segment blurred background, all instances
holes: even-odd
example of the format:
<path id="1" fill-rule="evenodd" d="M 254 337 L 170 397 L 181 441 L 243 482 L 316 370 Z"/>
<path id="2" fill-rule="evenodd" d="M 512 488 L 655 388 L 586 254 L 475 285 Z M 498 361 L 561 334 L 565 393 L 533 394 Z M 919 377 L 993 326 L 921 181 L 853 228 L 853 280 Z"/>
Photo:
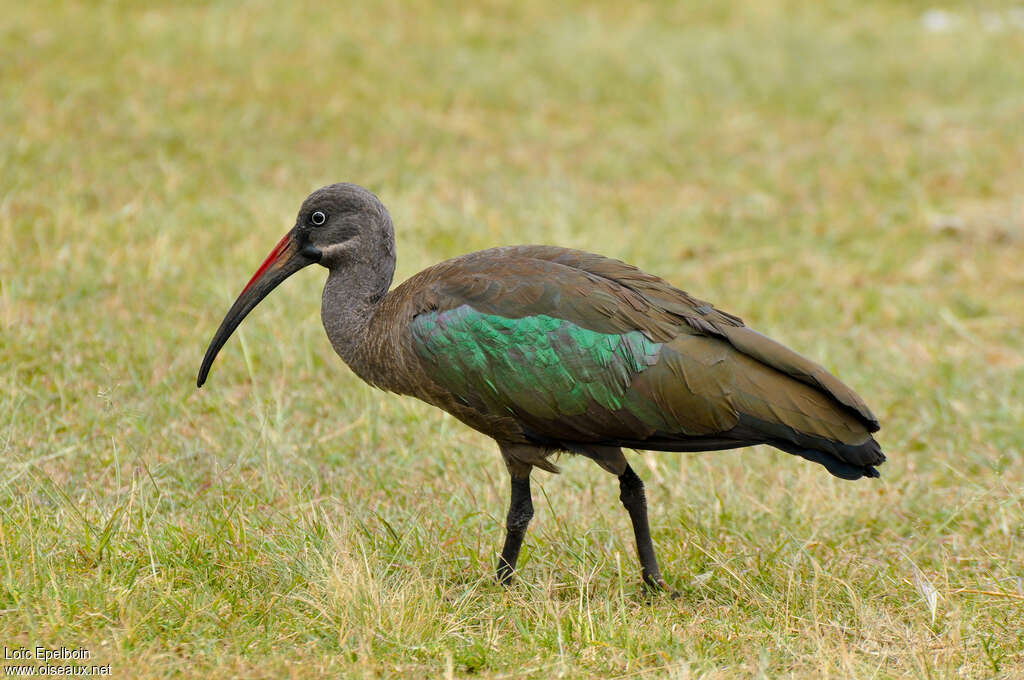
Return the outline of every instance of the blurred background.
<path id="1" fill-rule="evenodd" d="M 493 677 L 644 673 L 964 676 L 1022 672 L 1024 423 L 1024 4 L 839 2 L 556 3 L 0 2 L 0 613 L 0 643 L 86 645 L 118 674 L 451 674 Z M 584 461 L 563 460 L 565 475 L 541 477 L 544 497 L 527 541 L 522 588 L 505 594 L 488 582 L 506 508 L 505 471 L 488 441 L 419 403 L 370 391 L 336 359 L 319 323 L 320 269 L 310 267 L 274 293 L 229 342 L 201 393 L 193 383 L 206 344 L 237 292 L 284 232 L 308 191 L 337 180 L 361 183 L 382 198 L 397 225 L 399 281 L 440 259 L 499 244 L 550 243 L 600 252 L 639 265 L 826 365 L 864 396 L 884 423 L 880 438 L 889 456 L 881 483 L 845 485 L 790 457 L 763 450 L 694 456 L 644 454 L 638 469 L 648 482 L 656 544 L 680 599 L 649 604 L 637 594 L 629 527 L 617 505 L 614 481 Z"/>

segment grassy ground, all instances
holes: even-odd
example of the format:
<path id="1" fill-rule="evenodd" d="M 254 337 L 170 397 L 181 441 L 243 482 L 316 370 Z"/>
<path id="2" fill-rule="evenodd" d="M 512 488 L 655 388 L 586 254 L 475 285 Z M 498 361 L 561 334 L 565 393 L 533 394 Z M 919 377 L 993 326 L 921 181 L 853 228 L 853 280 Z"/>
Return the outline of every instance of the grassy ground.
<path id="1" fill-rule="evenodd" d="M 535 1 L 508 4 L 344 3 L 36 3 L 0 2 L 0 646 L 85 647 L 117 677 L 441 677 L 1020 677 L 1024 672 L 1024 330 L 1024 30 L 1010 5 L 948 5 L 947 22 L 922 22 L 926 3 L 841 3 L 829 9 L 777 2 L 571 6 Z M 339 179 L 366 184 L 390 206 L 399 233 L 399 279 L 443 258 L 498 243 L 551 242 L 630 259 L 828 365 L 865 396 L 884 422 L 880 437 L 890 457 L 880 482 L 842 483 L 815 466 L 766 449 L 703 455 L 635 454 L 634 465 L 647 481 L 656 545 L 678 599 L 644 598 L 615 480 L 585 460 L 562 460 L 564 475 L 536 474 L 537 509 L 515 587 L 505 592 L 490 581 L 507 500 L 506 474 L 493 445 L 438 411 L 361 385 L 333 354 L 318 321 L 322 270 L 304 270 L 263 304 L 224 350 L 206 389 L 193 388 L 202 351 L 234 296 L 291 221 L 308 190 Z"/>

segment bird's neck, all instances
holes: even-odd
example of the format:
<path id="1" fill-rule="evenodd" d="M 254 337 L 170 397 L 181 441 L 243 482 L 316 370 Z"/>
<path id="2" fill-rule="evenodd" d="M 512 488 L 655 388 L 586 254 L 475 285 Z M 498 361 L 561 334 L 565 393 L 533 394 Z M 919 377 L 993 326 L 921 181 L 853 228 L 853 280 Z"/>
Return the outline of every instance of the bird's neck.
<path id="1" fill-rule="evenodd" d="M 321 314 L 323 325 L 335 351 L 357 375 L 368 382 L 375 383 L 374 356 L 379 353 L 374 347 L 371 327 L 391 284 L 395 264 L 391 262 L 389 266 L 354 265 L 331 270 L 323 291 Z"/>

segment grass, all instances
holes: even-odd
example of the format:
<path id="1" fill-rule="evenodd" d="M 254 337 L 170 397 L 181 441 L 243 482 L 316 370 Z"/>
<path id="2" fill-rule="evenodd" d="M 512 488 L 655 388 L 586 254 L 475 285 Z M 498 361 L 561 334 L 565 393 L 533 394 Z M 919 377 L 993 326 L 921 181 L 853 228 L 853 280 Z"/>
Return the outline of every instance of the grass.
<path id="1" fill-rule="evenodd" d="M 0 53 L 0 645 L 85 647 L 117 677 L 921 677 L 1018 677 L 1024 673 L 1024 307 L 1024 41 L 1010 4 L 952 4 L 948 30 L 926 31 L 918 3 L 580 4 L 344 3 L 2 3 Z M 890 457 L 880 482 L 845 483 L 800 460 L 764 449 L 704 455 L 637 454 L 631 459 L 648 486 L 655 543 L 678 599 L 644 597 L 615 480 L 584 459 L 562 460 L 564 475 L 535 474 L 536 515 L 525 545 L 519 584 L 505 591 L 491 581 L 508 496 L 505 471 L 491 442 L 425 405 L 364 387 L 333 355 L 318 318 L 322 271 L 304 270 L 263 303 L 224 350 L 205 389 L 193 388 L 201 353 L 235 294 L 287 227 L 307 191 L 338 179 L 366 184 L 390 206 L 399 233 L 399 280 L 445 257 L 501 243 L 548 242 L 608 253 L 663 276 L 822 362 L 864 395 L 883 421 L 881 440 Z"/>

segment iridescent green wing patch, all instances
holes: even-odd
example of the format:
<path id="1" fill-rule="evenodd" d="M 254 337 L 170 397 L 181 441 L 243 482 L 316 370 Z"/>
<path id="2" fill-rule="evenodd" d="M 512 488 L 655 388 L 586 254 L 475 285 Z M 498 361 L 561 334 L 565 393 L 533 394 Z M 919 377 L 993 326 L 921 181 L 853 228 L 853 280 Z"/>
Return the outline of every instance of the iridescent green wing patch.
<path id="1" fill-rule="evenodd" d="M 468 403 L 492 412 L 548 419 L 581 414 L 596 405 L 611 411 L 618 411 L 631 401 L 627 394 L 632 379 L 657 363 L 662 345 L 651 341 L 640 331 L 611 334 L 588 330 L 566 320 L 540 315 L 511 318 L 478 312 L 467 304 L 454 309 L 420 314 L 412 321 L 413 347 L 434 380 Z"/>

